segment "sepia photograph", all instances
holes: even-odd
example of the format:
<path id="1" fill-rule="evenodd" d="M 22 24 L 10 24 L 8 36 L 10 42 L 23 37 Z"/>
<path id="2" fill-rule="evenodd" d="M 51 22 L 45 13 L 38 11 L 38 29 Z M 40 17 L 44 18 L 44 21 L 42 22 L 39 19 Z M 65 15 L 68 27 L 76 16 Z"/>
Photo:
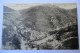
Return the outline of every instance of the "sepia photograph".
<path id="1" fill-rule="evenodd" d="M 77 12 L 77 4 L 75 3 L 32 3 L 28 4 L 4 4 L 3 9 L 3 19 L 2 34 L 2 50 L 79 50 L 78 34 L 78 27 Z"/>

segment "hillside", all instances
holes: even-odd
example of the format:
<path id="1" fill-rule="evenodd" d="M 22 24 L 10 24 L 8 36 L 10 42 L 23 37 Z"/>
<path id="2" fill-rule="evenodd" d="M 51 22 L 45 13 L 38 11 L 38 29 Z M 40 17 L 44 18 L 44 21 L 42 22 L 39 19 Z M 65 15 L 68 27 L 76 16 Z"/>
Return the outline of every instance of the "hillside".
<path id="1" fill-rule="evenodd" d="M 47 49 L 47 50 L 51 49 L 49 50 L 54 49 L 78 49 L 78 32 L 77 17 L 76 13 L 74 12 L 73 11 L 73 10 L 69 10 L 63 9 L 53 5 L 41 5 L 37 6 L 31 7 L 30 8 L 17 11 L 15 12 L 17 13 L 4 13 L 4 15 L 3 24 L 8 25 L 9 25 L 13 28 L 7 27 L 7 28 L 3 29 L 3 38 L 5 41 L 6 38 L 9 39 L 11 40 L 6 42 L 4 41 L 2 42 L 4 42 L 3 45 L 4 46 L 3 49 L 13 49 L 11 50 L 16 49 L 27 50 L 31 49 L 34 50 L 34 49 L 38 50 L 42 50 Z M 4 39 L 4 35 L 7 35 L 7 37 L 5 38 Z M 75 11 L 76 11 L 76 9 L 74 10 Z M 9 28 L 10 28 L 10 30 L 8 29 Z M 10 32 L 8 32 L 9 30 Z M 6 34 L 7 33 L 9 34 Z M 73 44 L 74 43 L 76 44 Z"/>
<path id="2" fill-rule="evenodd" d="M 9 49 L 10 48 L 11 50 L 11 46 L 12 47 L 10 43 L 11 43 L 13 38 L 15 37 L 13 37 L 15 33 L 16 35 L 16 28 L 18 25 L 20 21 L 19 16 L 20 18 L 20 16 L 19 12 L 15 11 L 15 10 L 10 8 L 6 6 L 2 7 L 4 8 L 3 17 L 3 27 L 2 31 L 3 29 L 2 38 L 2 46 L 3 44 L 2 48 L 6 49 L 7 47 Z M 3 47 L 5 46 L 6 48 Z M 10 45 L 9 46 L 9 44 L 10 44 Z"/>

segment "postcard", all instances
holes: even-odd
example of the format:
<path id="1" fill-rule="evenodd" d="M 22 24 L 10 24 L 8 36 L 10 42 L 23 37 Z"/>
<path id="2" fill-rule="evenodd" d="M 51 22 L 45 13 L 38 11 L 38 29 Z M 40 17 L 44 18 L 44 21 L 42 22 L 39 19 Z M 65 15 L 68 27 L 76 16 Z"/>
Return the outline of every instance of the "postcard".
<path id="1" fill-rule="evenodd" d="M 35 3 L 30 3 L 28 4 L 4 4 L 3 9 L 3 21 L 2 36 L 2 50 L 79 50 L 78 34 L 78 27 L 77 12 L 77 4 L 75 3 L 47 3 L 43 4 L 39 3 L 41 4 Z"/>

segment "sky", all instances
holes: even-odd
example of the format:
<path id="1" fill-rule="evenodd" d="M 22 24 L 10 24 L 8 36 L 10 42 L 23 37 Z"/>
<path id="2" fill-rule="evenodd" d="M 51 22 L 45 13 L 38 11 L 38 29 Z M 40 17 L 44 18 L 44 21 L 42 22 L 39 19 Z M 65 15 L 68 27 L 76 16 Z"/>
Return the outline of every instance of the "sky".
<path id="1" fill-rule="evenodd" d="M 19 10 L 29 8 L 33 6 L 35 6 L 47 4 L 55 5 L 61 8 L 68 9 L 72 9 L 77 7 L 76 4 L 77 3 L 43 3 L 45 4 L 41 3 L 32 3 L 28 4 L 4 4 L 4 6 L 7 6 L 15 10 Z"/>

